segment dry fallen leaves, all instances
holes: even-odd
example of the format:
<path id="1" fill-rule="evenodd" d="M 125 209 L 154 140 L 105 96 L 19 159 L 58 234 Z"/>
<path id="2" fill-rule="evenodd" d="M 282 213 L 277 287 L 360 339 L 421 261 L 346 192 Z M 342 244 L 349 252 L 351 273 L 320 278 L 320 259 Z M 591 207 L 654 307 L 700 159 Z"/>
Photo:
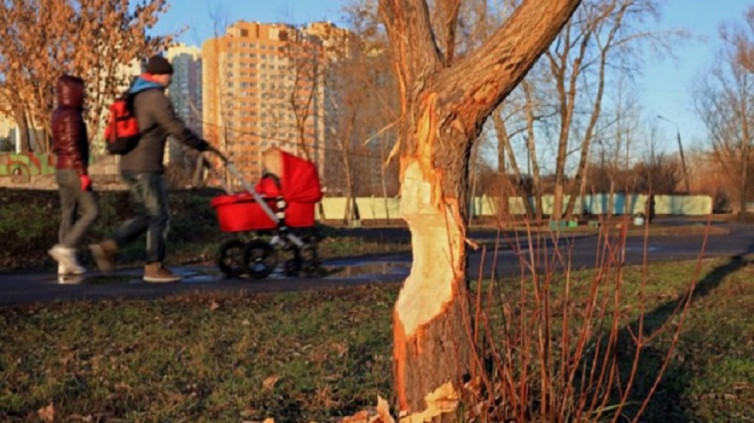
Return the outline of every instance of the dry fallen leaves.
<path id="1" fill-rule="evenodd" d="M 55 413 L 53 404 L 51 402 L 48 406 L 40 408 L 37 412 L 38 417 L 45 423 L 52 423 L 54 420 Z"/>
<path id="2" fill-rule="evenodd" d="M 433 392 L 425 396 L 425 401 L 428 407 L 424 411 L 401 417 L 398 423 L 422 423 L 429 422 L 436 417 L 453 412 L 458 408 L 459 402 L 459 396 L 452 383 L 448 382 L 438 388 Z M 374 412 L 362 411 L 352 416 L 344 418 L 340 423 L 396 423 L 391 415 L 387 401 L 378 396 L 378 404 Z"/>
<path id="3" fill-rule="evenodd" d="M 458 406 L 459 402 L 459 396 L 451 382 L 448 382 L 437 389 L 433 392 L 424 397 L 427 404 L 427 409 L 419 413 L 416 413 L 400 418 L 400 423 L 422 423 L 432 421 L 432 419 L 443 414 L 454 412 Z"/>
<path id="4" fill-rule="evenodd" d="M 379 396 L 378 397 L 378 404 L 376 408 L 373 412 L 366 411 L 362 411 L 352 416 L 342 419 L 340 423 L 395 423 L 395 421 L 390 414 L 389 406 L 386 400 Z"/>
<path id="5" fill-rule="evenodd" d="M 262 384 L 264 388 L 268 390 L 272 390 L 277 382 L 280 378 L 276 375 L 271 376 L 264 379 L 264 380 Z"/>

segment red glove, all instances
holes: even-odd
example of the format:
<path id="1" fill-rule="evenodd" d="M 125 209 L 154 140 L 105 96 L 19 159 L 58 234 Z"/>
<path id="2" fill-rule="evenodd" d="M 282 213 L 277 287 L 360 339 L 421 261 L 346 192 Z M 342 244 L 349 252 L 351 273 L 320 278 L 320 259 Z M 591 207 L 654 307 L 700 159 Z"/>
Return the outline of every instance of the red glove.
<path id="1" fill-rule="evenodd" d="M 92 183 L 90 178 L 89 176 L 85 174 L 86 175 L 80 175 L 81 190 L 83 191 L 87 191 L 91 190 Z"/>

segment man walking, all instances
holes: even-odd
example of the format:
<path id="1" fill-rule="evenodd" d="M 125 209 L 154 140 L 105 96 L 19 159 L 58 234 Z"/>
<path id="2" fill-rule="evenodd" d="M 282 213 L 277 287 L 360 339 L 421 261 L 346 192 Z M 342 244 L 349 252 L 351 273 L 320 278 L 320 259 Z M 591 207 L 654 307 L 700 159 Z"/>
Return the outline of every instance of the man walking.
<path id="1" fill-rule="evenodd" d="M 120 226 L 111 237 L 98 244 L 92 244 L 90 248 L 100 270 L 108 272 L 115 268 L 115 255 L 119 248 L 139 237 L 142 233 L 147 232 L 146 251 L 146 262 L 143 281 L 156 283 L 175 282 L 182 278 L 165 268 L 166 241 L 169 219 L 166 184 L 164 173 L 163 159 L 167 137 L 171 135 L 184 144 L 197 150 L 218 152 L 194 133 L 176 116 L 173 106 L 163 91 L 171 84 L 173 67 L 163 56 L 153 56 L 148 62 L 145 73 L 136 78 L 129 90 L 139 130 L 139 141 L 132 150 L 121 156 L 120 166 L 121 176 L 128 186 L 133 201 L 138 208 L 137 215 Z"/>

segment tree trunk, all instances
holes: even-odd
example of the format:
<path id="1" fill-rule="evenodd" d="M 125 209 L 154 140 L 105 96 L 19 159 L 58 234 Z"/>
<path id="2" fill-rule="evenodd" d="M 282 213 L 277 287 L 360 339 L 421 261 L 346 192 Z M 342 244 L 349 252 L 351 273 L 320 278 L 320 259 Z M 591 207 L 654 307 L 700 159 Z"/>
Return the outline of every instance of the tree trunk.
<path id="1" fill-rule="evenodd" d="M 492 117 L 498 141 L 498 145 L 503 147 L 504 151 L 507 151 L 513 173 L 516 178 L 519 182 L 523 182 L 523 177 L 514 154 L 512 148 L 505 124 L 501 116 L 496 112 Z M 531 204 L 529 197 L 529 193 L 521 187 L 519 183 L 517 190 L 522 200 L 526 214 L 529 219 L 533 219 L 535 215 L 535 211 Z"/>
<path id="2" fill-rule="evenodd" d="M 439 200 L 433 190 L 433 185 L 426 177 L 417 159 L 407 159 L 404 163 L 405 170 L 402 182 L 401 213 L 408 225 L 412 235 L 413 264 L 409 275 L 400 294 L 394 310 L 394 342 L 395 378 L 400 410 L 423 411 L 426 407 L 424 397 L 442 385 L 452 381 L 457 387 L 462 376 L 470 370 L 470 338 L 467 332 L 469 321 L 466 280 L 465 223 L 463 202 L 453 201 L 434 204 Z"/>
<path id="3" fill-rule="evenodd" d="M 13 104 L 13 113 L 17 126 L 16 130 L 19 135 L 16 136 L 20 139 L 20 144 L 19 148 L 21 153 L 26 153 L 31 151 L 31 139 L 30 139 L 28 122 L 26 113 L 23 107 L 19 104 Z"/>
<path id="4" fill-rule="evenodd" d="M 586 178 L 586 172 L 591 144 L 594 133 L 601 111 L 601 106 L 605 84 L 605 71 L 607 63 L 607 50 L 603 50 L 601 56 L 597 95 L 596 93 L 595 102 L 587 129 L 584 135 L 582 142 L 579 163 L 572 187 L 569 199 L 565 211 L 566 219 L 572 218 L 577 196 L 580 190 L 583 196 L 583 182 Z"/>
<path id="5" fill-rule="evenodd" d="M 610 185 L 608 199 L 608 211 L 607 209 L 608 221 L 610 221 L 614 215 L 615 191 L 615 184 L 614 177 L 611 176 L 610 181 Z"/>
<path id="6" fill-rule="evenodd" d="M 537 220 L 542 220 L 543 214 L 543 207 L 541 183 L 541 174 L 539 166 L 535 140 L 534 121 L 534 103 L 533 90 L 529 83 L 523 81 L 522 85 L 526 96 L 527 141 L 528 159 L 531 165 L 533 194 L 535 199 L 536 208 L 535 215 Z"/>
<path id="7" fill-rule="evenodd" d="M 471 158 L 469 168 L 469 175 L 471 179 L 471 192 L 467 206 L 469 210 L 469 222 L 473 221 L 477 212 L 475 199 L 477 194 L 478 172 L 478 157 L 479 145 L 478 143 L 474 143 L 471 154 Z"/>
<path id="8" fill-rule="evenodd" d="M 501 195 L 499 205 L 501 207 L 500 211 L 502 215 L 508 217 L 511 215 L 510 204 L 510 195 L 511 189 L 510 179 L 507 172 L 506 159 L 506 147 L 503 141 L 498 137 L 497 153 L 498 159 L 498 172 L 500 176 L 500 185 L 501 189 L 499 193 Z M 516 177 L 520 180 L 520 174 Z M 514 156 L 513 160 L 515 160 Z"/>
<path id="9" fill-rule="evenodd" d="M 380 165 L 381 177 L 381 185 L 383 196 L 385 211 L 387 222 L 389 225 L 391 219 L 390 215 L 388 197 L 387 187 L 386 180 L 386 169 L 387 167 L 385 163 L 386 160 L 385 155 L 385 143 L 381 141 L 380 145 L 380 149 L 381 155 L 380 159 L 381 167 Z"/>
<path id="10" fill-rule="evenodd" d="M 744 98 L 741 102 L 740 118 L 741 126 L 741 138 L 742 136 L 741 149 L 742 171 L 740 185 L 740 205 L 739 220 L 744 221 L 746 217 L 747 213 L 748 186 L 749 174 L 750 144 L 751 146 L 750 130 L 748 116 L 748 99 Z M 679 136 L 679 146 L 680 144 L 680 134 Z M 686 174 L 683 176 L 687 178 Z"/>
<path id="11" fill-rule="evenodd" d="M 411 271 L 399 295 L 394 311 L 394 349 L 395 383 L 400 411 L 410 413 L 425 411 L 425 396 L 449 382 L 459 391 L 461 378 L 471 370 L 471 318 L 468 308 L 465 247 L 467 223 L 468 171 L 471 148 L 486 120 L 524 76 L 572 15 L 581 0 L 525 0 L 505 23 L 482 45 L 455 63 L 449 63 L 440 53 L 431 27 L 427 2 L 423 0 L 380 0 L 380 13 L 391 44 L 401 96 L 401 138 L 396 151 L 401 152 L 401 215 L 406 220 L 412 235 L 413 261 Z M 449 413 L 438 418 L 442 420 L 455 420 L 455 414 Z"/>

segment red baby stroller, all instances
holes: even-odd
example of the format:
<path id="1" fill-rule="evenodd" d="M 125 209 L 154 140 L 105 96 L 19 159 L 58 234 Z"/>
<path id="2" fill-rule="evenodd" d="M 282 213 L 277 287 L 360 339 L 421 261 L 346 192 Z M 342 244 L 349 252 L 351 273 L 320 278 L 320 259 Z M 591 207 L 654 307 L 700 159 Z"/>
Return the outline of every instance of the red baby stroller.
<path id="1" fill-rule="evenodd" d="M 323 197 L 315 164 L 275 148 L 270 148 L 263 153 L 264 174 L 254 189 L 248 185 L 232 163 L 226 162 L 228 170 L 244 184 L 245 192 L 214 197 L 211 204 L 216 210 L 221 231 L 232 233 L 251 233 L 253 238 L 246 243 L 237 238 L 224 242 L 218 254 L 218 267 L 228 278 L 247 274 L 255 279 L 262 279 L 270 275 L 277 266 L 279 252 L 287 253 L 291 257 L 284 262 L 284 273 L 290 277 L 301 273 L 310 276 L 318 272 L 320 263 L 317 256 L 316 241 L 313 231 L 315 223 L 315 205 Z"/>

